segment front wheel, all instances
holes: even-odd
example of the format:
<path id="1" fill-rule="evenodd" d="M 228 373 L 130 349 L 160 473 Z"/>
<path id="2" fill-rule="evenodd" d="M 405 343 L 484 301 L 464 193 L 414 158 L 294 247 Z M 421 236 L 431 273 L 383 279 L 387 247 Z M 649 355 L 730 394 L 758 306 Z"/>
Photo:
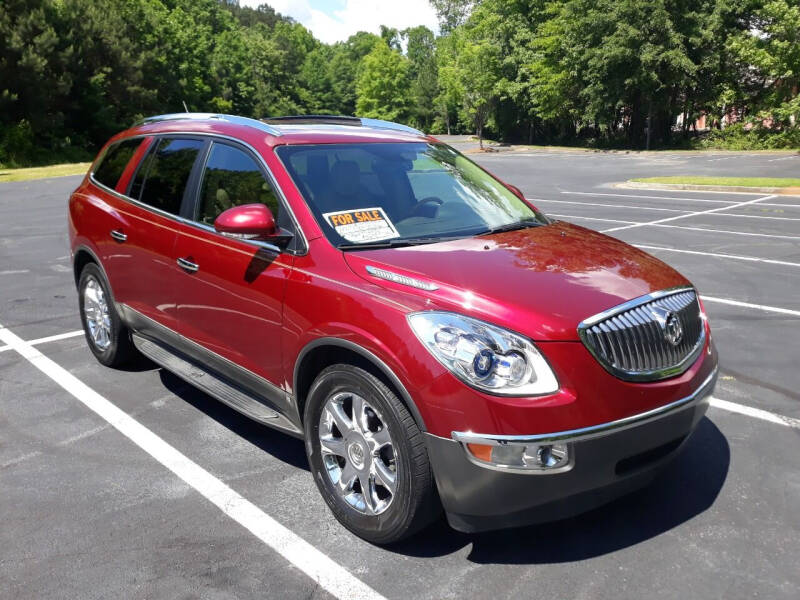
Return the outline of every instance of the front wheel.
<path id="1" fill-rule="evenodd" d="M 315 481 L 323 497 L 337 519 L 355 534 L 373 543 L 386 544 L 408 537 L 429 523 L 439 514 L 440 510 L 422 433 L 404 405 L 384 383 L 367 371 L 351 365 L 339 364 L 327 368 L 321 372 L 310 389 L 304 417 L 307 455 Z"/>

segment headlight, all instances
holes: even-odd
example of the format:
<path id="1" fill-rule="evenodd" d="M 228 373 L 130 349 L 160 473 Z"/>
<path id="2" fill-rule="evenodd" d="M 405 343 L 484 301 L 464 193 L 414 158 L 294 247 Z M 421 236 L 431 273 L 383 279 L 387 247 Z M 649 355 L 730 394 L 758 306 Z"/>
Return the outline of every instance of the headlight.
<path id="1" fill-rule="evenodd" d="M 558 381 L 544 358 L 531 341 L 517 334 L 475 319 L 453 313 L 432 311 L 408 315 L 409 324 L 417 336 L 436 359 L 467 384 L 492 394 L 520 396 L 550 394 L 558 390 Z"/>

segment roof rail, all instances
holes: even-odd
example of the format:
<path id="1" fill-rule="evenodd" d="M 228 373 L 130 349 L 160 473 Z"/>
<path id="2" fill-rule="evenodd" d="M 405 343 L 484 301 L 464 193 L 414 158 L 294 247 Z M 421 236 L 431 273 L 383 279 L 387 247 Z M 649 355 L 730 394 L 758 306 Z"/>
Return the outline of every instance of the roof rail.
<path id="1" fill-rule="evenodd" d="M 140 126 L 159 122 L 185 120 L 219 120 L 227 122 L 256 128 L 274 136 L 281 136 L 281 131 L 265 122 L 254 119 L 234 115 L 211 113 L 175 113 L 159 115 L 148 117 L 134 124 L 134 126 Z"/>
<path id="2" fill-rule="evenodd" d="M 422 131 L 403 124 L 383 120 L 367 118 L 361 118 L 362 126 L 369 127 L 387 129 L 407 132 L 419 135 L 425 135 Z"/>
<path id="3" fill-rule="evenodd" d="M 139 126 L 158 122 L 184 120 L 220 120 L 236 124 L 253 127 L 275 136 L 283 135 L 278 126 L 283 124 L 287 125 L 320 124 L 354 126 L 358 126 L 399 131 L 420 135 L 425 135 L 422 131 L 402 124 L 383 120 L 340 115 L 302 115 L 271 117 L 260 120 L 233 115 L 212 113 L 192 113 L 187 112 L 158 115 L 145 118 L 134 125 Z"/>
<path id="4" fill-rule="evenodd" d="M 284 124 L 295 124 L 299 125 L 304 124 L 330 124 L 360 126 L 362 121 L 357 117 L 341 115 L 292 115 L 290 116 L 267 117 L 263 119 L 265 123 Z"/>
<path id="5" fill-rule="evenodd" d="M 293 116 L 269 117 L 264 119 L 264 122 L 278 125 L 285 124 L 295 124 L 299 125 L 304 124 L 321 124 L 340 125 L 359 126 L 384 129 L 388 129 L 421 135 L 425 134 L 421 131 L 416 129 L 402 124 L 383 120 L 341 115 L 295 115 Z"/>

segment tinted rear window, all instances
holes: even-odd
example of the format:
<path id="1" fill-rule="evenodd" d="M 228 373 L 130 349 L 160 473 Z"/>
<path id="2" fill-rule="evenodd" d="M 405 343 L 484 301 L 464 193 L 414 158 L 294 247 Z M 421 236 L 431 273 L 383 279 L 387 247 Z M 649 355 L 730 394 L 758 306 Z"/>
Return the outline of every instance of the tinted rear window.
<path id="1" fill-rule="evenodd" d="M 109 188 L 114 189 L 116 186 L 123 172 L 136 150 L 142 142 L 142 138 L 135 138 L 122 141 L 111 145 L 106 152 L 95 170 L 93 175 L 95 180 Z"/>
<path id="2" fill-rule="evenodd" d="M 160 210 L 173 214 L 179 214 L 183 197 L 189 177 L 196 159 L 205 142 L 194 139 L 162 139 L 155 150 L 142 164 L 133 187 L 132 194 L 135 198 L 134 191 L 138 191 L 139 181 L 142 181 L 140 201 Z"/>

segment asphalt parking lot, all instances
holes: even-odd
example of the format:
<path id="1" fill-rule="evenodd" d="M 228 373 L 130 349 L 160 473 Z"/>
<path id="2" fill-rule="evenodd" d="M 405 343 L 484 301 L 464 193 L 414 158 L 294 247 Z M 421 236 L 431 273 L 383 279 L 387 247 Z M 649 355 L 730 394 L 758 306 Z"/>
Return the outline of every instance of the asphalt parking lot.
<path id="1" fill-rule="evenodd" d="M 632 177 L 677 174 L 771 176 L 798 176 L 800 155 L 781 154 L 603 153 L 529 151 L 472 156 L 523 192 L 551 216 L 603 231 L 649 251 L 687 275 L 702 293 L 721 358 L 721 375 L 710 410 L 683 453 L 651 487 L 585 515 L 559 523 L 473 536 L 456 533 L 442 523 L 399 545 L 380 549 L 352 536 L 332 519 L 310 478 L 301 442 L 257 425 L 149 363 L 127 371 L 112 371 L 96 363 L 82 338 L 65 231 L 66 200 L 79 177 L 0 184 L 0 597 L 9 598 L 594 598 L 798 598 L 800 586 L 800 196 L 620 189 L 612 184 Z"/>

